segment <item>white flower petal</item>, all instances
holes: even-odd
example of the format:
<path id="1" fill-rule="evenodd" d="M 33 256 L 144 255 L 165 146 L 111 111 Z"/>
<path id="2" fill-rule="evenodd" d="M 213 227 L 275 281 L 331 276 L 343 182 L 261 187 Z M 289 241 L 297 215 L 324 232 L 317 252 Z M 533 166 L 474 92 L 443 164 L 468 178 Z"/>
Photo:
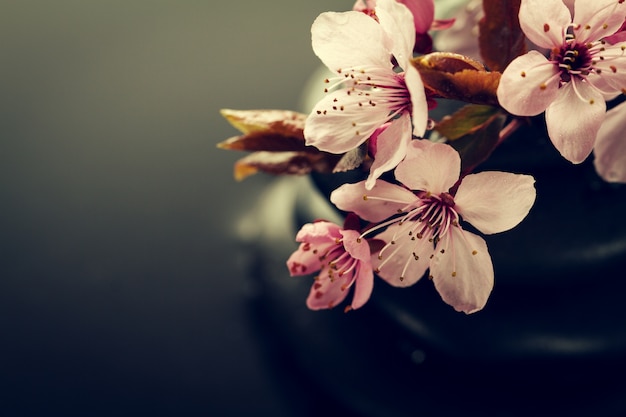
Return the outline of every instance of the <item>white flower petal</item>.
<path id="1" fill-rule="evenodd" d="M 405 70 L 405 80 L 406 86 L 409 91 L 411 98 L 413 132 L 413 135 L 419 137 L 424 137 L 424 136 L 428 122 L 428 106 L 423 82 L 419 73 L 413 66 L 411 66 Z"/>
<path id="2" fill-rule="evenodd" d="M 574 16 L 573 21 L 576 25 L 575 34 L 577 38 L 578 42 L 585 43 L 598 40 L 613 34 L 619 29 L 624 22 L 626 15 L 626 3 L 615 0 L 577 0 L 574 5 Z"/>
<path id="3" fill-rule="evenodd" d="M 433 244 L 425 237 L 413 240 L 414 235 L 409 236 L 408 232 L 412 229 L 415 222 L 406 222 L 402 226 L 395 224 L 389 227 L 375 238 L 381 239 L 387 243 L 394 241 L 394 244 L 389 244 L 382 252 L 380 257 L 373 257 L 372 262 L 373 266 L 378 269 L 377 274 L 384 280 L 391 285 L 397 287 L 407 287 L 412 285 L 422 278 L 429 265 L 430 259 L 434 249 Z"/>
<path id="4" fill-rule="evenodd" d="M 488 234 L 503 232 L 514 227 L 526 217 L 536 198 L 536 191 L 534 187 L 534 177 L 527 175 L 521 175 L 503 172 L 488 171 L 466 176 L 462 181 L 455 196 L 455 208 L 462 218 L 470 223 L 483 233 Z"/>
<path id="5" fill-rule="evenodd" d="M 594 66 L 598 71 L 589 75 L 587 80 L 604 93 L 620 94 L 626 90 L 626 42 L 622 42 L 614 45 L 603 45 L 602 50 L 596 56 L 596 62 Z"/>
<path id="6" fill-rule="evenodd" d="M 494 277 L 494 272 L 491 258 L 484 240 L 478 236 L 463 230 L 459 227 L 453 227 L 437 247 L 435 255 L 430 264 L 430 273 L 436 288 L 443 300 L 457 310 L 469 314 L 482 309 L 486 303 L 493 287 Z M 445 252 L 441 253 L 441 247 Z"/>
<path id="7" fill-rule="evenodd" d="M 546 123 L 549 137 L 562 156 L 573 163 L 580 163 L 585 160 L 592 150 L 599 129 L 605 116 L 606 104 L 602 95 L 587 83 L 574 79 L 559 89 L 559 93 L 556 100 L 546 109 Z"/>
<path id="8" fill-rule="evenodd" d="M 366 140 L 379 127 L 389 119 L 389 109 L 382 105 L 372 106 L 364 99 L 351 89 L 344 88 L 330 92 L 317 103 L 305 122 L 304 133 L 307 145 L 314 146 L 323 151 L 339 154 L 344 153 L 357 147 Z"/>
<path id="9" fill-rule="evenodd" d="M 389 36 L 392 41 L 392 53 L 396 59 L 401 68 L 405 70 L 410 66 L 409 61 L 412 57 L 412 53 L 415 42 L 415 26 L 413 14 L 406 6 L 395 0 L 377 0 L 376 14 L 383 29 Z"/>
<path id="10" fill-rule="evenodd" d="M 344 184 L 332 192 L 330 198 L 331 202 L 341 210 L 355 213 L 360 217 L 365 220 L 373 222 L 379 222 L 388 218 L 407 206 L 416 202 L 417 198 L 412 192 L 402 187 L 387 182 L 379 179 L 371 190 L 365 189 L 365 180 L 354 184 Z"/>
<path id="11" fill-rule="evenodd" d="M 596 142 L 594 148 L 594 164 L 598 173 L 605 181 L 612 182 L 626 183 L 626 136 L 624 132 L 626 131 L 626 103 L 623 103 L 608 111 L 604 122 L 598 133 Z"/>
<path id="12" fill-rule="evenodd" d="M 370 169 L 370 173 L 366 183 L 366 188 L 371 190 L 377 180 L 383 173 L 389 171 L 397 166 L 399 162 L 403 160 L 406 155 L 407 148 L 412 139 L 411 130 L 411 118 L 407 112 L 399 118 L 395 120 L 378 136 L 377 143 L 377 150 L 374 161 Z"/>
<path id="13" fill-rule="evenodd" d="M 391 67 L 390 57 L 391 51 L 391 41 L 378 22 L 363 13 L 355 11 L 340 12 L 328 12 L 320 14 L 314 22 L 311 29 L 312 37 L 312 44 L 314 52 L 331 71 L 337 72 L 342 69 L 359 65 L 371 65 L 377 67 Z"/>
<path id="14" fill-rule="evenodd" d="M 569 10 L 562 0 L 522 0 L 520 7 L 519 18 L 521 28 L 531 42 L 541 47 L 549 49 L 556 46 L 559 47 L 563 44 L 566 28 L 571 22 L 571 15 Z"/>
<path id="15" fill-rule="evenodd" d="M 395 171 L 396 179 L 412 190 L 428 191 L 434 194 L 438 194 L 448 191 L 455 184 L 459 177 L 460 173 L 460 158 L 458 153 L 450 146 L 446 144 L 436 143 L 425 140 L 412 140 L 408 148 L 406 158 L 398 166 Z"/>
<path id="16" fill-rule="evenodd" d="M 509 65 L 502 74 L 497 91 L 498 102 L 510 113 L 521 116 L 533 116 L 542 113 L 556 97 L 558 91 L 560 78 L 558 67 L 549 61 L 538 51 L 531 51 L 526 54 L 516 58 Z"/>

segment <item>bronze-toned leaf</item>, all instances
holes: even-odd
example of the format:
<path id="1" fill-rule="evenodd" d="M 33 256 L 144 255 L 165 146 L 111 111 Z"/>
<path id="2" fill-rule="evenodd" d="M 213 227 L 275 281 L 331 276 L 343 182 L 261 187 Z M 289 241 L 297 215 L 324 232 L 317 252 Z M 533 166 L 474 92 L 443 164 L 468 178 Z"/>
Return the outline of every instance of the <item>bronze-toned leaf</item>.
<path id="1" fill-rule="evenodd" d="M 305 142 L 303 132 L 306 115 L 295 112 L 283 110 L 235 110 L 225 109 L 220 112 L 232 125 L 241 131 L 243 135 L 232 137 L 218 144 L 218 148 L 229 150 L 256 151 L 304 151 L 313 149 L 305 146 Z"/>
<path id="2" fill-rule="evenodd" d="M 477 61 L 469 57 L 460 54 L 449 52 L 435 52 L 418 57 L 421 66 L 449 73 L 455 73 L 464 70 L 471 70 L 484 71 L 485 69 L 484 65 Z"/>
<path id="3" fill-rule="evenodd" d="M 499 106 L 496 93 L 501 75 L 499 72 L 488 72 L 483 67 L 476 68 L 476 62 L 468 58 L 460 59 L 460 55 L 453 57 L 432 57 L 426 56 L 413 59 L 412 63 L 419 72 L 425 87 L 429 93 L 438 97 L 463 101 L 469 103 Z"/>
<path id="4" fill-rule="evenodd" d="M 267 131 L 285 136 L 289 136 L 300 137 L 304 140 L 303 133 L 304 125 L 307 115 L 289 110 L 244 110 L 222 109 L 220 112 L 233 126 L 245 134 L 260 131 Z"/>
<path id="5" fill-rule="evenodd" d="M 295 112 L 283 110 L 234 110 L 226 109 L 221 111 L 222 115 L 235 127 L 241 131 L 242 135 L 232 137 L 218 144 L 218 148 L 229 150 L 248 151 L 253 153 L 235 162 L 234 175 L 237 180 L 242 180 L 251 175 L 261 172 L 277 175 L 281 174 L 296 175 L 307 174 L 311 172 L 328 173 L 353 169 L 361 165 L 366 155 L 366 151 L 360 149 L 343 154 L 333 154 L 321 151 L 314 147 L 305 145 L 305 141 L 303 133 L 306 115 Z"/>
<path id="6" fill-rule="evenodd" d="M 277 175 L 284 174 L 299 175 L 308 174 L 314 172 L 330 173 L 341 156 L 321 152 L 317 153 L 303 152 L 272 152 L 260 151 L 252 153 L 236 162 L 234 168 L 234 173 L 235 179 L 239 181 L 260 171 L 271 174 Z"/>
<path id="7" fill-rule="evenodd" d="M 250 133 L 239 136 L 235 136 L 217 144 L 218 148 L 228 150 L 251 151 L 273 151 L 277 152 L 286 151 L 313 151 L 316 149 L 305 146 L 304 140 L 293 136 L 285 136 L 275 133 L 260 131 Z"/>
<path id="8" fill-rule="evenodd" d="M 446 116 L 435 125 L 435 130 L 445 137 L 450 141 L 453 141 L 467 135 L 475 132 L 484 126 L 499 110 L 493 106 L 485 105 L 468 104 L 453 114 Z"/>
<path id="9" fill-rule="evenodd" d="M 486 64 L 491 70 L 498 71 L 503 71 L 513 59 L 526 52 L 525 36 L 520 27 L 519 20 L 519 12 L 521 0 L 483 0 L 483 4 L 484 16 L 479 23 L 479 44 L 481 55 Z"/>

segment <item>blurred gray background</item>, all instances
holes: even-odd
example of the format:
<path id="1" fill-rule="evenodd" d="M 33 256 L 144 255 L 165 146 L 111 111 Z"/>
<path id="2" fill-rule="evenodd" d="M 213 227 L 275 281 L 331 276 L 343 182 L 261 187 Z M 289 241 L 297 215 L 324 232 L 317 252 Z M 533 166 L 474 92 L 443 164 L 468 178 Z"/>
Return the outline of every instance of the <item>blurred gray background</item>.
<path id="1" fill-rule="evenodd" d="M 237 184 L 232 178 L 232 163 L 241 155 L 215 149 L 216 143 L 237 133 L 219 114 L 220 107 L 296 109 L 303 84 L 319 64 L 310 47 L 310 24 L 321 11 L 350 9 L 352 0 L 293 1 L 135 0 L 79 1 L 3 0 L 0 9 L 0 415 L 199 415 L 222 416 L 259 415 L 295 415 L 259 351 L 245 311 L 247 292 L 243 264 L 238 261 L 233 226 L 271 179 L 262 175 Z"/>

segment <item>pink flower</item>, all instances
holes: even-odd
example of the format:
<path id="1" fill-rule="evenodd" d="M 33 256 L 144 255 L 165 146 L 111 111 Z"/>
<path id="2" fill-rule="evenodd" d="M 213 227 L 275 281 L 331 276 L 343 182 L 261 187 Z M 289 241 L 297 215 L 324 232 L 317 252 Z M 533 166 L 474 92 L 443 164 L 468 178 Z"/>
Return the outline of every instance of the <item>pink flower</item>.
<path id="1" fill-rule="evenodd" d="M 560 0 L 522 0 L 519 16 L 522 29 L 531 42 L 551 51 L 549 59 L 537 51 L 531 51 L 515 59 L 503 73 L 497 93 L 501 105 L 512 114 L 523 116 L 534 116 L 544 111 L 549 135 L 554 145 L 565 158 L 574 163 L 581 163 L 592 151 L 597 133 L 605 117 L 605 98 L 619 94 L 626 88 L 626 43 L 609 44 L 601 39 L 616 33 L 622 26 L 626 13 L 626 3 L 622 0 L 578 0 L 574 2 L 574 16 L 573 20 L 567 6 Z"/>
<path id="2" fill-rule="evenodd" d="M 625 102 L 608 111 L 604 122 L 598 133 L 598 135 L 594 149 L 594 164 L 597 172 L 605 181 L 612 182 L 626 183 L 626 137 L 623 136 L 626 129 L 626 102 Z"/>
<path id="3" fill-rule="evenodd" d="M 393 0 L 378 0 L 378 6 L 375 11 L 377 20 L 363 13 L 355 11 L 322 13 L 312 25 L 312 43 L 314 51 L 327 67 L 338 75 L 328 81 L 328 94 L 316 105 L 306 121 L 304 133 L 307 144 L 331 153 L 343 153 L 359 147 L 380 127 L 390 120 L 390 126 L 378 136 L 375 160 L 370 170 L 369 188 L 382 173 L 392 169 L 403 159 L 412 135 L 423 136 L 427 126 L 428 111 L 424 87 L 418 72 L 410 63 L 415 36 L 413 18 L 408 8 Z M 405 71 L 395 71 L 393 60 Z"/>
<path id="4" fill-rule="evenodd" d="M 434 20 L 435 11 L 434 0 L 396 0 L 400 3 L 405 5 L 411 12 L 413 16 L 416 35 L 416 39 L 414 51 L 420 53 L 427 53 L 432 52 L 432 40 L 428 33 L 429 30 L 439 30 L 449 28 L 454 23 L 454 19 Z M 375 15 L 376 0 L 357 0 L 353 7 L 353 10 L 360 11 L 373 16 Z"/>
<path id="5" fill-rule="evenodd" d="M 290 257 L 287 262 L 291 276 L 307 275 L 319 271 L 307 300 L 307 305 L 310 309 L 315 310 L 332 308 L 343 301 L 347 296 L 349 288 L 354 284 L 355 289 L 352 302 L 346 310 L 359 308 L 365 304 L 370 297 L 373 287 L 373 271 L 369 244 L 366 240 L 359 238 L 360 233 L 354 230 L 346 230 L 335 224 L 325 221 L 305 224 L 297 234 L 296 241 L 301 243 L 298 249 Z"/>
<path id="6" fill-rule="evenodd" d="M 534 179 L 530 176 L 499 172 L 484 172 L 468 175 L 459 183 L 460 158 L 457 152 L 448 145 L 421 140 L 412 141 L 406 159 L 395 170 L 396 179 L 406 187 L 379 180 L 371 191 L 367 191 L 363 182 L 343 185 L 332 193 L 331 201 L 340 209 L 354 212 L 363 219 L 379 224 L 364 234 L 387 228 L 375 237 L 386 242 L 374 264 L 377 273 L 391 285 L 403 287 L 413 285 L 430 267 L 430 277 L 443 300 L 459 311 L 470 313 L 483 309 L 493 286 L 494 272 L 490 256 L 484 239 L 462 228 L 460 222 L 461 217 L 483 233 L 490 234 L 506 231 L 517 225 L 528 213 L 535 199 Z"/>

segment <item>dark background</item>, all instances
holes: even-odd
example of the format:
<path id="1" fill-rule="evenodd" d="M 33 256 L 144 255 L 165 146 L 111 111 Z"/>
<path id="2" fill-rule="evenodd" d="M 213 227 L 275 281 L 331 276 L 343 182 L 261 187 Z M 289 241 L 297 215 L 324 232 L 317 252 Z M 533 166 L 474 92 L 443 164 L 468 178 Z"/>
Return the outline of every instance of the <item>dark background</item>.
<path id="1" fill-rule="evenodd" d="M 319 64 L 310 47 L 310 24 L 321 11 L 350 9 L 352 0 L 292 1 L 136 0 L 80 1 L 2 1 L 0 13 L 0 415 L 200 415 L 223 416 L 260 415 L 297 415 L 257 345 L 259 336 L 246 310 L 249 290 L 235 235 L 235 224 L 271 179 L 262 175 L 237 184 L 232 178 L 232 164 L 241 155 L 217 150 L 214 144 L 237 133 L 219 114 L 220 107 L 297 109 L 303 84 Z"/>

